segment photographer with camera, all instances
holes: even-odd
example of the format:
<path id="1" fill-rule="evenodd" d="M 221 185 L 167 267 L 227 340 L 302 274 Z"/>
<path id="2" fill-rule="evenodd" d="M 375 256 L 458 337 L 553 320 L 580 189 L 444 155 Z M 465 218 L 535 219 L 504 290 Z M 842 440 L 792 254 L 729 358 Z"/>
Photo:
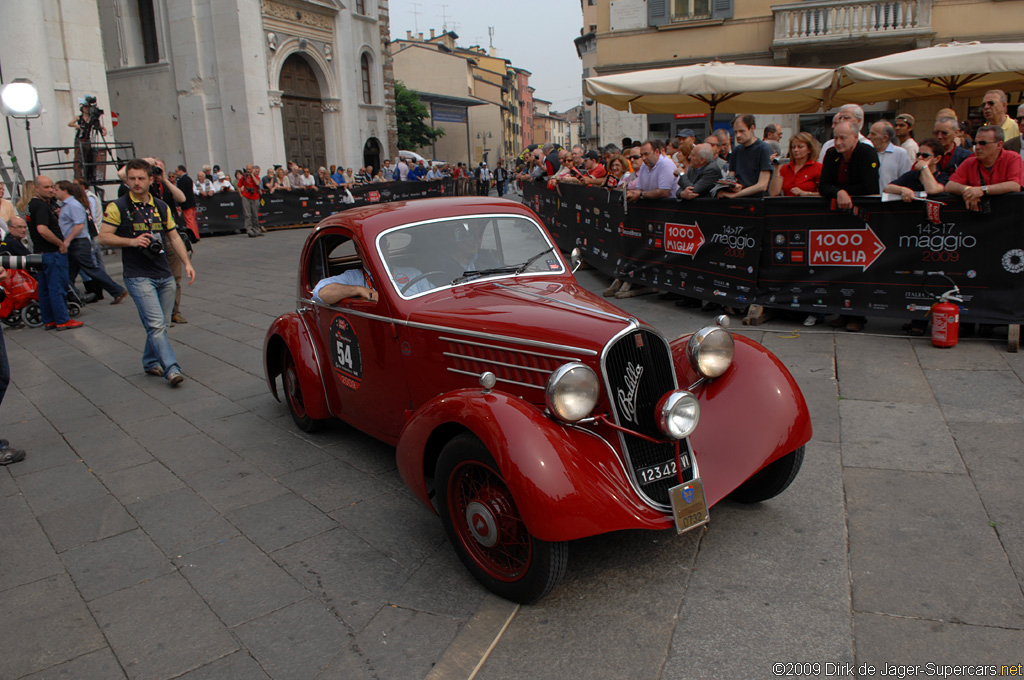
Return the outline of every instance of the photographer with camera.
<path id="1" fill-rule="evenodd" d="M 185 380 L 167 336 L 175 300 L 176 286 L 166 252 L 171 249 L 183 265 L 190 284 L 195 280 L 195 273 L 166 202 L 151 196 L 151 166 L 145 159 L 133 159 L 124 167 L 129 193 L 107 206 L 99 238 L 104 246 L 121 248 L 125 284 L 139 312 L 147 337 L 142 359 L 144 371 L 149 375 L 165 377 L 172 387 L 181 384 Z"/>
<path id="2" fill-rule="evenodd" d="M 95 180 L 95 159 L 92 147 L 98 132 L 103 138 L 108 133 L 101 120 L 104 111 L 96 105 L 96 97 L 92 95 L 86 95 L 79 100 L 80 108 L 80 115 L 67 124 L 76 129 L 75 138 L 75 148 L 76 154 L 74 164 L 75 175 L 86 179 L 91 185 Z"/>

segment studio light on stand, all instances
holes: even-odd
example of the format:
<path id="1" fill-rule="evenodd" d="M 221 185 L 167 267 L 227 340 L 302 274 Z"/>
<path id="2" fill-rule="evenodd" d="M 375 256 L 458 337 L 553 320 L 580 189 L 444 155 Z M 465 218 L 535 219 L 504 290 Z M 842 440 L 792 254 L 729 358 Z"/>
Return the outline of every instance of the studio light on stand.
<path id="1" fill-rule="evenodd" d="M 18 78 L 0 87 L 0 109 L 4 115 L 17 119 L 23 119 L 25 123 L 28 142 L 28 148 L 33 178 L 36 173 L 30 127 L 30 119 L 39 117 L 42 111 L 42 107 L 37 90 L 30 80 L 22 78 Z"/>

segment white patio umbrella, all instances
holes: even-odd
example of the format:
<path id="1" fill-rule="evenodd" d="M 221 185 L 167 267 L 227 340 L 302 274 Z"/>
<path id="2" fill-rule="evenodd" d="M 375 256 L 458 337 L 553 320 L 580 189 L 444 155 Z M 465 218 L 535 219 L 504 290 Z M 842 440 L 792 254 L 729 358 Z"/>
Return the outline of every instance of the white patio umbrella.
<path id="1" fill-rule="evenodd" d="M 584 89 L 586 96 L 619 110 L 628 110 L 635 113 L 714 113 L 716 109 L 734 113 L 808 113 L 817 111 L 828 93 L 835 72 L 830 69 L 820 69 L 753 65 L 722 62 L 713 62 L 585 78 Z"/>
<path id="2" fill-rule="evenodd" d="M 953 43 L 892 54 L 843 66 L 837 70 L 836 90 L 831 99 L 832 105 L 922 98 L 939 95 L 948 95 L 951 107 L 955 97 L 981 94 L 992 89 L 1015 90 L 1024 87 L 1024 43 Z"/>

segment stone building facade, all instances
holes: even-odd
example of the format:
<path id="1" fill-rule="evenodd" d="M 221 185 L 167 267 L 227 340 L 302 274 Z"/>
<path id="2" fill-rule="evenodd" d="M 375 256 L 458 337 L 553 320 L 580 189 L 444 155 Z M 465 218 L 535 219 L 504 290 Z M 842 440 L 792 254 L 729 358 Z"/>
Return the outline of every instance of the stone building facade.
<path id="1" fill-rule="evenodd" d="M 66 125 L 77 113 L 77 99 L 87 94 L 96 95 L 112 139 L 133 142 L 139 155 L 160 155 L 171 165 L 185 163 L 193 172 L 205 163 L 218 164 L 228 172 L 252 161 L 265 167 L 291 159 L 310 165 L 380 166 L 382 160 L 397 154 L 397 133 L 388 45 L 388 0 L 59 0 L 5 0 L 0 11 L 0 56 L 5 82 L 17 77 L 30 77 L 39 88 L 46 112 L 32 124 L 33 146 L 71 146 L 74 131 Z M 27 143 L 14 142 L 16 154 L 27 160 Z M 118 113 L 119 126 L 113 131 L 108 115 Z M 43 56 L 26 45 L 42 46 L 48 52 Z"/>

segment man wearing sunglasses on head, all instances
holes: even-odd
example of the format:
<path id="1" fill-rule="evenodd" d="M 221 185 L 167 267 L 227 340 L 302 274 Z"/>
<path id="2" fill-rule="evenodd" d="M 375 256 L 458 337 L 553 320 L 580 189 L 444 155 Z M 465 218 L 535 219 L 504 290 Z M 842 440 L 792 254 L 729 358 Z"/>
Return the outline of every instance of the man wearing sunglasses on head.
<path id="1" fill-rule="evenodd" d="M 1024 184 L 1024 168 L 1020 154 L 1004 150 L 1003 129 L 995 125 L 985 125 L 978 129 L 975 138 L 975 154 L 961 163 L 945 187 L 948 193 L 962 196 L 968 209 L 975 211 L 983 211 L 983 198 L 989 195 L 995 195 L 1021 191 Z"/>

